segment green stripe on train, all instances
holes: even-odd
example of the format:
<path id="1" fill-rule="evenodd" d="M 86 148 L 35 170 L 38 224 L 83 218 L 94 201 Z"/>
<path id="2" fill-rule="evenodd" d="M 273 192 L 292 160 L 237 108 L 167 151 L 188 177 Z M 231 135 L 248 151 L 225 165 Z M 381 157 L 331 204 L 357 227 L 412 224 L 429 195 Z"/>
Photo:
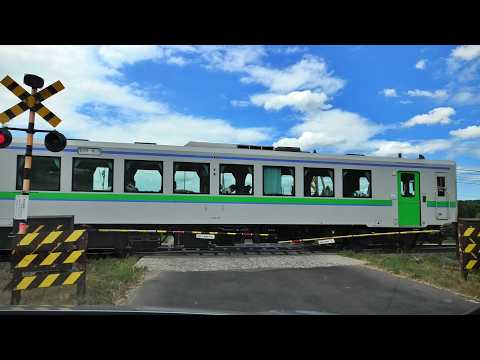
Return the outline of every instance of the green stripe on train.
<path id="1" fill-rule="evenodd" d="M 33 200 L 50 200 L 67 201 L 71 200 L 96 201 L 133 201 L 156 202 L 188 202 L 211 203 L 222 203 L 226 202 L 235 203 L 252 203 L 275 204 L 336 205 L 392 206 L 392 200 L 356 199 L 332 199 L 281 197 L 257 197 L 235 196 L 186 195 L 127 194 L 85 193 L 62 193 L 32 192 L 29 197 Z M 0 199 L 14 199 L 19 192 L 0 192 Z"/>
<path id="2" fill-rule="evenodd" d="M 427 201 L 427 207 L 446 207 L 455 208 L 457 204 L 456 201 L 450 201 L 452 202 L 444 201 Z"/>

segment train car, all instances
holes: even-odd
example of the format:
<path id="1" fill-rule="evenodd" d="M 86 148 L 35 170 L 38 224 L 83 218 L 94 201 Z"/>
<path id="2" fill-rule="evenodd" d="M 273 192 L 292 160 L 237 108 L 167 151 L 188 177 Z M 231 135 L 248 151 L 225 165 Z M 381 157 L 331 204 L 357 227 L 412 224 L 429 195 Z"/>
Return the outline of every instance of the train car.
<path id="1" fill-rule="evenodd" d="M 75 215 L 75 226 L 87 226 L 92 229 L 122 228 L 127 229 L 142 228 L 195 229 L 213 231 L 230 231 L 247 228 L 250 232 L 275 234 L 275 240 L 335 233 L 399 229 L 436 229 L 457 221 L 456 165 L 453 161 L 428 160 L 421 156 L 414 160 L 400 157 L 374 157 L 355 154 L 341 155 L 328 155 L 302 151 L 297 148 L 191 142 L 183 146 L 168 146 L 146 143 L 116 143 L 69 139 L 64 151 L 57 153 L 48 152 L 42 143 L 35 143 L 29 209 L 29 216 Z M 14 142 L 8 147 L 0 150 L 0 226 L 4 235 L 12 230 L 15 195 L 21 192 L 25 143 Z M 91 240 L 92 247 L 119 246 L 118 237 L 108 237 L 104 234 Z"/>

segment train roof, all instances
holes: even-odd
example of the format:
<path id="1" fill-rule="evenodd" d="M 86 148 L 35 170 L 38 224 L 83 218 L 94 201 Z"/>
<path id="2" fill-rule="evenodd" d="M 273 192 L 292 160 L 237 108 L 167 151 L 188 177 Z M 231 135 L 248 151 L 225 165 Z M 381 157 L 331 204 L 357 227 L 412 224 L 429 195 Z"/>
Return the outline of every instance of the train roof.
<path id="1" fill-rule="evenodd" d="M 313 152 L 302 151 L 297 148 L 233 144 L 200 142 L 189 142 L 183 146 L 175 145 L 160 145 L 152 143 L 137 142 L 133 143 L 107 142 L 102 142 L 77 139 L 67 139 L 67 148 L 90 148 L 131 150 L 153 152 L 158 151 L 177 152 L 181 153 L 186 152 L 210 153 L 223 154 L 240 155 L 270 158 L 274 157 L 276 158 L 313 160 L 313 159 L 349 161 L 353 159 L 358 162 L 367 161 L 383 162 L 388 163 L 394 162 L 400 164 L 430 164 L 445 165 L 455 167 L 456 165 L 455 161 L 449 160 L 414 159 L 401 157 L 373 156 L 369 156 L 361 154 L 324 154 Z M 14 140 L 11 145 L 21 146 L 25 141 Z M 34 141 L 34 147 L 39 146 L 43 147 L 43 141 Z"/>

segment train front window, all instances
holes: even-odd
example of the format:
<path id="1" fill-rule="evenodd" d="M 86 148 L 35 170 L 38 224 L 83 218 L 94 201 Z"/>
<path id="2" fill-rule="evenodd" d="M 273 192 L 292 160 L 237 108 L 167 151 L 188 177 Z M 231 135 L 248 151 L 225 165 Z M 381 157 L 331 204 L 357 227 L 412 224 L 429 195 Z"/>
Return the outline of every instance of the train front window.
<path id="1" fill-rule="evenodd" d="M 263 194 L 273 196 L 295 196 L 295 168 L 293 167 L 263 166 Z"/>
<path id="2" fill-rule="evenodd" d="M 225 164 L 220 166 L 220 194 L 225 195 L 253 195 L 253 165 L 239 165 Z"/>
<path id="3" fill-rule="evenodd" d="M 209 194 L 210 176 L 210 165 L 207 163 L 192 163 L 174 162 L 174 193 L 201 194 Z"/>
<path id="4" fill-rule="evenodd" d="M 159 193 L 163 191 L 162 187 L 163 173 L 163 166 L 162 162 L 154 161 L 130 160 L 125 160 L 125 166 L 124 189 L 125 192 L 152 192 Z"/>
<path id="5" fill-rule="evenodd" d="M 334 169 L 309 168 L 304 168 L 304 193 L 306 197 L 334 197 Z"/>
<path id="6" fill-rule="evenodd" d="M 30 175 L 31 182 L 30 187 L 31 190 L 44 191 L 60 191 L 60 179 L 61 159 L 60 157 L 40 156 L 33 156 L 32 161 L 32 167 Z M 23 180 L 24 156 L 20 154 L 17 158 L 17 169 L 16 190 L 22 190 Z"/>
<path id="7" fill-rule="evenodd" d="M 72 191 L 97 192 L 109 192 L 113 191 L 113 159 L 83 158 L 73 158 Z"/>
<path id="8" fill-rule="evenodd" d="M 372 197 L 371 174 L 371 170 L 361 170 L 343 169 L 343 197 L 365 197 L 370 198 Z"/>

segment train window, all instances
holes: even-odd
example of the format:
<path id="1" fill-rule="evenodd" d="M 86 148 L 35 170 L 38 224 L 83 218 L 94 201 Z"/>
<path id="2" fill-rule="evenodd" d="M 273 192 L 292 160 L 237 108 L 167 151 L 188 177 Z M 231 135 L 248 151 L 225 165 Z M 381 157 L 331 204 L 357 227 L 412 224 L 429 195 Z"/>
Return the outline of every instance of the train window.
<path id="1" fill-rule="evenodd" d="M 437 196 L 445 197 L 446 187 L 446 180 L 445 176 L 437 176 Z"/>
<path id="2" fill-rule="evenodd" d="M 124 187 L 124 192 L 143 192 L 160 193 L 164 190 L 162 188 L 163 174 L 163 163 L 158 161 L 127 160 L 125 160 Z"/>
<path id="3" fill-rule="evenodd" d="M 414 197 L 415 195 L 415 175 L 411 173 L 401 173 L 400 179 L 401 195 L 403 197 Z"/>
<path id="4" fill-rule="evenodd" d="M 206 163 L 194 163 L 174 162 L 174 193 L 209 194 L 210 176 L 210 164 Z"/>
<path id="5" fill-rule="evenodd" d="M 295 196 L 295 168 L 293 167 L 263 166 L 263 195 L 284 196 Z"/>
<path id="6" fill-rule="evenodd" d="M 343 197 L 365 197 L 372 198 L 371 174 L 371 170 L 363 170 L 343 169 Z"/>
<path id="7" fill-rule="evenodd" d="M 306 197 L 334 197 L 334 169 L 310 168 L 304 168 L 304 193 Z"/>
<path id="8" fill-rule="evenodd" d="M 224 164 L 220 164 L 220 188 L 219 192 L 223 195 L 253 195 L 253 165 L 242 165 Z"/>
<path id="9" fill-rule="evenodd" d="M 41 156 L 33 156 L 32 161 L 32 167 L 30 175 L 30 190 L 49 191 L 60 191 L 60 181 L 61 159 L 60 157 Z M 23 184 L 24 155 L 17 155 L 17 169 L 16 190 L 22 190 Z"/>
<path id="10" fill-rule="evenodd" d="M 77 158 L 73 157 L 72 191 L 97 192 L 113 192 L 113 159 L 87 158 Z"/>

